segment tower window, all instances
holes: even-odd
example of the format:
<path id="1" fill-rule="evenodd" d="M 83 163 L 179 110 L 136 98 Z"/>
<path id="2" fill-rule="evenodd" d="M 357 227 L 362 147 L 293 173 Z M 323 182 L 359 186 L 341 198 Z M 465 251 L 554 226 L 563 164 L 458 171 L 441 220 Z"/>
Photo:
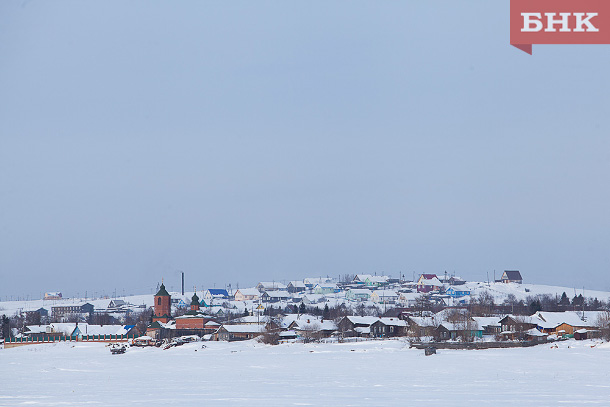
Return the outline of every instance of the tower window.
<path id="1" fill-rule="evenodd" d="M 157 303 L 159 305 L 161 305 L 161 299 L 159 296 Z"/>

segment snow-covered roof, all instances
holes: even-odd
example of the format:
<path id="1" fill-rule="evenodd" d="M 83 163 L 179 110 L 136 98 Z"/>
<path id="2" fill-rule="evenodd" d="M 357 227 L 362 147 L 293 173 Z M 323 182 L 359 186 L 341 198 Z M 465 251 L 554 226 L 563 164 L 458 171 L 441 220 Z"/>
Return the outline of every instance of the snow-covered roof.
<path id="1" fill-rule="evenodd" d="M 331 278 L 327 277 L 326 278 L 322 277 L 308 277 L 303 279 L 303 283 L 307 285 L 313 285 L 321 283 L 331 282 L 332 280 Z"/>
<path id="2" fill-rule="evenodd" d="M 330 288 L 334 289 L 337 288 L 337 284 L 335 283 L 319 283 L 315 285 L 315 287 L 326 288 Z"/>
<path id="3" fill-rule="evenodd" d="M 367 289 L 349 289 L 351 290 L 347 290 L 352 294 L 357 295 L 361 295 L 365 294 L 367 295 L 371 295 L 372 291 Z"/>
<path id="4" fill-rule="evenodd" d="M 378 317 L 370 316 L 348 316 L 346 317 L 352 324 L 370 325 L 379 320 L 379 318 Z"/>
<path id="5" fill-rule="evenodd" d="M 243 316 L 239 318 L 233 319 L 231 322 L 230 320 L 231 324 L 256 324 L 265 323 L 270 319 L 266 316 L 249 315 L 247 316 Z"/>
<path id="6" fill-rule="evenodd" d="M 274 290 L 272 289 L 279 290 L 286 289 L 286 285 L 278 282 L 261 282 L 257 285 L 259 285 L 265 289 L 269 289 Z"/>
<path id="7" fill-rule="evenodd" d="M 466 321 L 454 323 L 444 321 L 439 325 L 442 326 L 448 330 L 451 331 L 461 331 L 465 330 L 469 331 L 474 330 L 482 330 L 482 328 L 474 321 Z"/>
<path id="8" fill-rule="evenodd" d="M 434 277 L 430 279 L 422 278 L 418 283 L 418 285 L 423 286 L 441 286 L 443 285 L 440 280 L 436 277 Z"/>
<path id="9" fill-rule="evenodd" d="M 607 315 L 608 315 L 608 311 L 580 311 L 577 313 L 585 318 L 582 318 L 586 321 L 597 325 L 597 322 L 601 315 L 603 317 Z"/>
<path id="10" fill-rule="evenodd" d="M 337 329 L 336 325 L 333 320 L 328 320 L 314 319 L 306 320 L 301 319 L 293 321 L 293 326 L 297 329 L 302 330 L 307 329 L 324 330 L 328 330 L 333 331 Z"/>
<path id="11" fill-rule="evenodd" d="M 383 283 L 388 281 L 389 280 L 389 276 L 370 276 L 366 279 L 370 282 L 375 283 Z"/>
<path id="12" fill-rule="evenodd" d="M 241 288 L 243 289 L 239 289 L 235 292 L 239 291 L 242 295 L 247 296 L 259 296 L 260 294 L 259 290 L 255 288 Z"/>
<path id="13" fill-rule="evenodd" d="M 306 299 L 310 302 L 317 302 L 327 297 L 324 296 L 326 295 L 320 294 L 307 294 L 302 296 L 303 299 Z"/>
<path id="14" fill-rule="evenodd" d="M 527 333 L 525 334 L 536 337 L 540 337 L 549 336 L 547 335 L 549 334 L 538 331 L 536 328 L 532 328 L 525 332 Z"/>
<path id="15" fill-rule="evenodd" d="M 504 317 L 500 319 L 501 321 L 506 318 L 510 318 L 516 322 L 521 323 L 534 324 L 537 322 L 533 316 L 515 315 L 509 314 Z"/>
<path id="16" fill-rule="evenodd" d="M 240 325 L 222 325 L 221 329 L 225 329 L 228 333 L 260 333 L 264 331 L 265 327 L 264 325 L 248 324 L 244 324 Z"/>
<path id="17" fill-rule="evenodd" d="M 265 294 L 272 298 L 288 298 L 290 297 L 290 293 L 286 292 L 288 291 L 280 290 L 276 290 L 272 291 L 265 291 Z"/>
<path id="18" fill-rule="evenodd" d="M 572 311 L 560 312 L 545 312 L 541 311 L 534 314 L 534 323 L 543 328 L 548 329 L 553 329 L 564 323 L 571 326 L 582 327 L 592 327 L 596 325 L 591 322 L 584 322 L 577 313 Z"/>
<path id="19" fill-rule="evenodd" d="M 396 291 L 392 290 L 374 290 L 376 291 L 372 291 L 371 295 L 372 295 L 376 294 L 379 298 L 388 297 L 398 297 L 398 295 Z"/>
<path id="20" fill-rule="evenodd" d="M 281 323 L 282 327 L 287 327 L 292 323 L 297 320 L 316 320 L 320 319 L 320 317 L 308 314 L 287 314 L 282 318 Z"/>
<path id="21" fill-rule="evenodd" d="M 293 281 L 290 281 L 288 285 L 297 288 L 306 288 L 306 286 L 304 282 L 302 281 L 297 280 Z"/>
<path id="22" fill-rule="evenodd" d="M 204 296 L 221 297 L 228 297 L 228 293 L 226 289 L 221 289 L 209 288 L 204 294 Z"/>
<path id="23" fill-rule="evenodd" d="M 131 329 L 132 330 L 135 326 L 136 325 L 125 325 L 123 326 L 117 330 L 115 334 L 118 335 L 127 335 Z"/>
<path id="24" fill-rule="evenodd" d="M 442 310 L 438 312 L 433 315 L 437 320 L 445 320 L 449 319 L 450 316 L 457 315 L 467 315 L 469 311 L 465 308 L 448 308 Z"/>
<path id="25" fill-rule="evenodd" d="M 37 334 L 40 333 L 45 333 L 47 325 L 26 325 L 27 333 Z"/>
<path id="26" fill-rule="evenodd" d="M 397 318 L 393 318 L 383 317 L 374 323 L 380 322 L 378 323 L 380 323 L 387 326 L 391 326 L 406 327 L 407 325 L 406 321 Z"/>
<path id="27" fill-rule="evenodd" d="M 409 317 L 409 320 L 413 321 L 416 324 L 421 327 L 434 327 L 438 326 L 438 323 L 437 323 L 435 318 L 431 317 Z"/>
<path id="28" fill-rule="evenodd" d="M 483 328 L 489 326 L 500 327 L 500 322 L 501 318 L 499 317 L 473 317 L 474 320 L 478 323 L 479 327 Z"/>

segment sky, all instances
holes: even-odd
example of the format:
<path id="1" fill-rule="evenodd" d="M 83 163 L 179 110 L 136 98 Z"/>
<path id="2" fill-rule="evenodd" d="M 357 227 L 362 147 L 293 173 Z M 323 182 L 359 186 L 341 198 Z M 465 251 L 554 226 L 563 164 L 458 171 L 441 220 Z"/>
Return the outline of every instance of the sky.
<path id="1" fill-rule="evenodd" d="M 534 45 L 533 57 L 509 45 L 509 1 L 234 1 L 6 1 L 0 2 L 0 298 L 39 295 L 58 290 L 69 296 L 97 293 L 149 293 L 162 279 L 177 291 L 184 271 L 187 288 L 254 286 L 258 282 L 363 273 L 411 277 L 420 273 L 454 273 L 466 279 L 484 281 L 505 270 L 520 269 L 525 282 L 610 291 L 610 138 L 610 57 L 608 45 Z"/>

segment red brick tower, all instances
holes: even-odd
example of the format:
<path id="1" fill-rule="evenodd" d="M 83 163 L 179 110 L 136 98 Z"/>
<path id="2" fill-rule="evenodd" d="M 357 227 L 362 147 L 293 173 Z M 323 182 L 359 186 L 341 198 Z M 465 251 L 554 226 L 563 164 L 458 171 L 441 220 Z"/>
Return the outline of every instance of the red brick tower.
<path id="1" fill-rule="evenodd" d="M 166 290 L 164 284 L 162 283 L 158 292 L 154 298 L 154 309 L 153 322 L 158 321 L 164 323 L 168 323 L 171 319 L 171 298 L 170 294 Z"/>

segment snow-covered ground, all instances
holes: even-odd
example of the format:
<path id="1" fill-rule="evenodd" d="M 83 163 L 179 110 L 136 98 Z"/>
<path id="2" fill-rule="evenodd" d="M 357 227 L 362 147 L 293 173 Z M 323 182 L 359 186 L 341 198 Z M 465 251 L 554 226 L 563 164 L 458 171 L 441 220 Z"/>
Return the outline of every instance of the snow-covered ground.
<path id="1" fill-rule="evenodd" d="M 464 285 L 455 287 L 460 290 L 464 287 L 470 290 L 472 295 L 476 297 L 481 293 L 486 291 L 493 296 L 496 303 L 501 304 L 511 294 L 515 296 L 517 300 L 524 300 L 529 296 L 542 295 L 547 294 L 560 299 L 564 291 L 570 300 L 575 295 L 582 295 L 587 298 L 596 298 L 601 301 L 606 301 L 610 300 L 610 292 L 603 291 L 587 290 L 556 286 L 528 284 L 502 283 L 468 282 Z"/>
<path id="2" fill-rule="evenodd" d="M 409 349 L 404 341 L 376 341 L 340 344 L 289 344 L 270 346 L 251 341 L 239 343 L 215 342 L 199 342 L 165 350 L 154 348 L 130 348 L 124 355 L 112 355 L 103 344 L 67 343 L 29 346 L 0 350 L 0 405 L 78 406 L 91 405 L 118 406 L 182 406 L 199 405 L 222 406 L 288 406 L 292 405 L 341 406 L 397 406 L 414 405 L 437 406 L 509 406 L 610 405 L 610 383 L 607 376 L 610 363 L 610 344 L 590 341 L 572 341 L 560 342 L 557 349 L 548 344 L 531 348 L 476 351 L 439 350 L 437 355 L 425 357 L 422 350 Z"/>

